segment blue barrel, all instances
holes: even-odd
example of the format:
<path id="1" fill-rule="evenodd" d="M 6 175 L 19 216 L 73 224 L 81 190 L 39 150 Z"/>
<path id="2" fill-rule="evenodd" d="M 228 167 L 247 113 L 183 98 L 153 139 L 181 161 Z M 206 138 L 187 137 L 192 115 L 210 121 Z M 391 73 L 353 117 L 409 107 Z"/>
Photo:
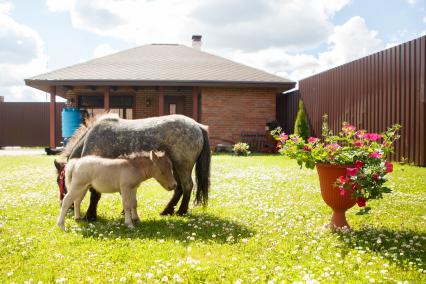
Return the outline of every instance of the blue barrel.
<path id="1" fill-rule="evenodd" d="M 80 110 L 77 108 L 64 108 L 62 112 L 62 137 L 66 139 L 67 138 L 71 137 L 78 128 L 79 128 L 82 118 Z"/>

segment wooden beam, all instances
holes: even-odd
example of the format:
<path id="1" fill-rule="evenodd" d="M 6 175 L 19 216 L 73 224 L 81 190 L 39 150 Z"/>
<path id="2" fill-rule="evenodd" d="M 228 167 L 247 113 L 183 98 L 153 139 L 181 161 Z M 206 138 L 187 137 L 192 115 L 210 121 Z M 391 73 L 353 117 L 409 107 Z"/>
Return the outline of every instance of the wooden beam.
<path id="1" fill-rule="evenodd" d="M 110 87 L 108 86 L 107 85 L 104 89 L 104 108 L 105 112 L 109 112 L 110 110 Z"/>
<path id="2" fill-rule="evenodd" d="M 50 143 L 49 144 L 50 148 L 56 148 L 56 86 L 51 86 L 50 89 L 50 101 L 49 122 L 49 128 L 50 140 L 49 138 Z"/>
<path id="3" fill-rule="evenodd" d="M 164 89 L 163 87 L 159 87 L 159 116 L 163 116 L 164 114 Z"/>
<path id="4" fill-rule="evenodd" d="M 199 88 L 197 87 L 193 87 L 192 90 L 192 99 L 193 109 L 192 111 L 193 115 L 193 119 L 198 122 L 199 116 L 198 102 Z"/>

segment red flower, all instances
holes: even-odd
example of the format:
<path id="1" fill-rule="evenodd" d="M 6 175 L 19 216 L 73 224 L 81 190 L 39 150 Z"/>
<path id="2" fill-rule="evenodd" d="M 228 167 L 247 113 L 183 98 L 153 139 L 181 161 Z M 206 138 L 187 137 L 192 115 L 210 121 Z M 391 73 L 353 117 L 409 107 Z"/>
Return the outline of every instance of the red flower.
<path id="1" fill-rule="evenodd" d="M 338 180 L 340 183 L 341 184 L 345 184 L 348 180 L 348 178 L 343 176 L 339 176 L 338 179 Z"/>
<path id="2" fill-rule="evenodd" d="M 356 140 L 352 143 L 357 147 L 362 147 L 364 144 L 364 142 L 360 140 Z"/>
<path id="3" fill-rule="evenodd" d="M 355 176 L 356 176 L 357 172 L 358 174 L 359 168 L 347 168 L 347 175 L 352 177 Z"/>
<path id="4" fill-rule="evenodd" d="M 362 130 L 358 130 L 355 134 L 355 135 L 357 138 L 361 138 L 364 137 L 364 132 Z"/>
<path id="5" fill-rule="evenodd" d="M 393 172 L 393 164 L 388 162 L 385 162 L 386 172 L 386 173 L 390 173 Z"/>
<path id="6" fill-rule="evenodd" d="M 358 197 L 356 201 L 359 207 L 365 207 L 366 205 L 366 198 L 361 196 L 359 197 Z"/>
<path id="7" fill-rule="evenodd" d="M 374 173 L 373 175 L 372 173 L 372 178 L 375 180 L 379 180 L 380 179 L 380 175 L 378 173 Z"/>
<path id="8" fill-rule="evenodd" d="M 358 168 L 362 168 L 364 164 L 362 161 L 357 160 L 357 161 L 354 162 L 354 167 L 360 169 Z"/>
<path id="9" fill-rule="evenodd" d="M 347 195 L 349 192 L 350 191 L 343 188 L 340 188 L 340 195 L 343 196 Z"/>
<path id="10" fill-rule="evenodd" d="M 311 151 L 311 147 L 308 145 L 304 145 L 303 150 L 307 152 L 310 152 Z"/>

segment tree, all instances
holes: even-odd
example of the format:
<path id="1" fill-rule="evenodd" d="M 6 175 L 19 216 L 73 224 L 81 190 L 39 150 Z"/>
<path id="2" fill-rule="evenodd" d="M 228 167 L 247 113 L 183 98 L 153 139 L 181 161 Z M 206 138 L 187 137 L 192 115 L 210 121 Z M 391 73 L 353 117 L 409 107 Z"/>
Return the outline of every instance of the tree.
<path id="1" fill-rule="evenodd" d="M 295 123 L 294 128 L 294 133 L 306 140 L 306 139 L 310 137 L 310 130 L 309 123 L 304 106 L 302 99 L 300 99 L 299 102 L 299 109 L 297 114 Z"/>

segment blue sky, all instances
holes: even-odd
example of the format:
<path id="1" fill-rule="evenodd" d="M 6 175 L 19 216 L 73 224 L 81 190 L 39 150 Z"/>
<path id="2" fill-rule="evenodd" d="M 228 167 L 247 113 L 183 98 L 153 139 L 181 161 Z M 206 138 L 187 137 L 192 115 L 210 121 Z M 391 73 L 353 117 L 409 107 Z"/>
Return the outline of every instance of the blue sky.
<path id="1" fill-rule="evenodd" d="M 273 0 L 185 0 L 56 0 L 10 1 L 0 0 L 0 91 L 0 96 L 5 96 L 6 101 L 43 101 L 47 97 L 42 93 L 25 86 L 22 79 L 138 45 L 152 43 L 176 43 L 191 45 L 191 34 L 203 34 L 203 50 L 295 80 L 303 78 L 318 72 L 426 34 L 426 0 Z"/>

